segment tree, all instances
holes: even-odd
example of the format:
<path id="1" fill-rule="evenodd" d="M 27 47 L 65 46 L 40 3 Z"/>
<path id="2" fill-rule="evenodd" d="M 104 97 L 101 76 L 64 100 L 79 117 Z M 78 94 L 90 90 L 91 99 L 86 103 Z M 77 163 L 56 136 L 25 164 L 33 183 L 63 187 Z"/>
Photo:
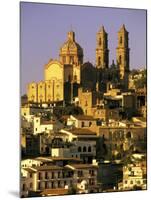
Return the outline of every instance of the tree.
<path id="1" fill-rule="evenodd" d="M 77 188 L 75 186 L 71 186 L 68 190 L 68 194 L 70 195 L 78 193 L 77 192 Z"/>
<path id="2" fill-rule="evenodd" d="M 55 107 L 54 110 L 54 114 L 59 118 L 61 118 L 62 115 L 79 115 L 83 114 L 83 111 L 81 107 L 72 105 L 69 105 L 65 107 Z"/>

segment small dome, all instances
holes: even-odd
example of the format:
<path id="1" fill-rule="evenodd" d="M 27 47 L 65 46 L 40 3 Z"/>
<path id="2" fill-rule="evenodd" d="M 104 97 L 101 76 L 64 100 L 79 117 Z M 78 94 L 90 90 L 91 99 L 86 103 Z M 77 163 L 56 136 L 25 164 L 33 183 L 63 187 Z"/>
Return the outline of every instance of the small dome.
<path id="1" fill-rule="evenodd" d="M 63 50 L 63 52 L 65 51 L 69 53 L 72 52 L 70 53 L 75 53 L 75 52 L 80 55 L 83 55 L 83 50 L 79 44 L 75 41 L 75 34 L 72 30 L 71 32 L 68 32 L 68 35 L 67 40 L 62 46 L 60 49 L 60 54 Z"/>

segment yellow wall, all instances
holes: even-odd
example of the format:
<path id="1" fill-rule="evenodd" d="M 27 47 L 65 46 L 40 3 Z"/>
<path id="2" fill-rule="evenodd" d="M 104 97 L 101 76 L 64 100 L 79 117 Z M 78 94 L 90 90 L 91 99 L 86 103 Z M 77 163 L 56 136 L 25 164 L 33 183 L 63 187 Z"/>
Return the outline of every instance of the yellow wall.
<path id="1" fill-rule="evenodd" d="M 38 101 L 39 103 L 47 101 L 46 100 L 45 96 L 46 96 L 45 82 L 42 81 L 38 83 Z"/>
<path id="2" fill-rule="evenodd" d="M 27 90 L 28 101 L 33 102 L 37 102 L 37 84 L 34 82 L 33 82 L 29 84 L 28 83 Z"/>
<path id="3" fill-rule="evenodd" d="M 56 79 L 63 80 L 63 67 L 60 62 L 56 61 L 50 61 L 45 67 L 45 81 L 52 80 Z"/>
<path id="4" fill-rule="evenodd" d="M 79 106 L 82 108 L 85 115 L 92 115 L 92 92 L 82 92 L 82 91 L 81 87 L 78 92 L 79 100 Z"/>

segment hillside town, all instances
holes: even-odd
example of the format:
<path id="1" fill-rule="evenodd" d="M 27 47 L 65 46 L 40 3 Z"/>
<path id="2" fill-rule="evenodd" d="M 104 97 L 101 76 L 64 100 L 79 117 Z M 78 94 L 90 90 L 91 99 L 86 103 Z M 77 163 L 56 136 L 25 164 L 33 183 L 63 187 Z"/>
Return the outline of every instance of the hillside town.
<path id="1" fill-rule="evenodd" d="M 111 65 L 109 65 L 108 34 L 103 25 L 96 34 L 96 60 L 95 65 L 90 62 L 84 62 L 84 52 L 82 47 L 77 43 L 75 32 L 72 30 L 67 33 L 67 37 L 60 48 L 58 61 L 51 58 L 45 66 L 42 66 L 44 71 L 44 79 L 38 82 L 33 81 L 27 85 L 27 93 L 21 97 L 21 197 L 47 196 L 94 193 L 101 192 L 143 190 L 147 189 L 147 129 L 146 125 L 147 123 L 147 75 L 146 68 L 138 66 L 138 69 L 131 69 L 130 63 L 129 33 L 124 24 L 118 30 L 117 37 L 118 41 L 116 49 L 116 61 L 113 60 Z"/>

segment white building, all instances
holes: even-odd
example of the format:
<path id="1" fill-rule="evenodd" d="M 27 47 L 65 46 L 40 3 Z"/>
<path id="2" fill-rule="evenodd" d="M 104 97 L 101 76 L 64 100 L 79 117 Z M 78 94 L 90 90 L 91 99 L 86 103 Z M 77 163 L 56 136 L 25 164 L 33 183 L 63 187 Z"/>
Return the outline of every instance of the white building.
<path id="1" fill-rule="evenodd" d="M 36 134 L 34 135 L 44 132 L 49 133 L 51 131 L 57 131 L 63 127 L 63 125 L 55 119 L 49 120 L 43 120 L 39 117 L 34 117 L 33 124 L 33 134 Z"/>
<path id="2" fill-rule="evenodd" d="M 139 163 L 140 164 L 128 164 L 128 165 L 123 167 L 123 180 L 122 184 L 119 184 L 119 190 L 132 190 L 136 188 L 134 187 L 137 187 L 141 189 L 147 189 L 147 185 L 145 184 L 147 184 L 146 169 L 146 165 L 144 165 L 144 166 Z"/>
<path id="3" fill-rule="evenodd" d="M 81 190 L 85 191 L 85 193 L 90 192 L 97 192 L 98 188 L 97 183 L 97 173 L 98 167 L 93 165 L 83 164 L 71 164 L 63 167 L 57 166 L 57 165 L 37 166 L 39 167 L 26 168 L 27 174 L 26 176 L 22 177 L 21 182 L 21 192 L 22 196 L 24 195 L 28 195 L 28 192 L 32 191 L 37 192 L 44 192 L 45 190 L 52 189 L 64 189 L 72 187 L 73 185 L 77 187 L 79 190 L 79 194 Z M 85 189 L 84 186 L 84 181 L 88 182 L 87 183 L 87 187 Z"/>
<path id="4" fill-rule="evenodd" d="M 93 116 L 82 115 L 78 115 L 76 116 L 70 115 L 70 116 L 67 120 L 67 125 L 69 126 L 73 126 L 77 128 L 83 128 L 87 127 L 86 128 L 96 125 L 96 119 L 93 118 Z"/>

